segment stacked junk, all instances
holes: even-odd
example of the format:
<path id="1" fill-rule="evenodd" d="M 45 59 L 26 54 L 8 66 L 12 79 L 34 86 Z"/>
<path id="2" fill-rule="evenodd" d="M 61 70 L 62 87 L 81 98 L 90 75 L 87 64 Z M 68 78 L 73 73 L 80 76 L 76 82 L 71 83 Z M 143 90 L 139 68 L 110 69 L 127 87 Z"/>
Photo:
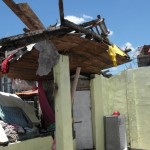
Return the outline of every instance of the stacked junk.
<path id="1" fill-rule="evenodd" d="M 24 92 L 25 94 L 23 95 L 28 95 L 26 94 L 30 93 L 29 96 L 33 94 L 32 93 L 36 94 L 36 97 L 39 97 L 37 101 L 39 104 L 36 108 L 29 103 L 25 102 L 25 101 L 15 94 L 11 94 L 2 92 L 0 92 L 0 140 L 0 146 L 6 146 L 10 143 L 12 143 L 20 141 L 37 137 L 51 135 L 53 136 L 55 128 L 55 117 L 53 108 L 49 105 L 49 102 L 44 88 L 47 88 L 45 83 L 40 82 L 37 90 L 36 88 L 32 89 L 33 87 L 31 83 L 29 84 L 25 81 L 20 80 L 19 84 L 15 80 L 13 83 L 13 88 L 19 88 L 19 90 L 23 89 L 23 88 L 27 89 L 28 88 L 29 90 Z M 38 111 L 38 113 L 37 114 L 34 112 Z M 43 85 L 45 86 L 43 89 Z"/>

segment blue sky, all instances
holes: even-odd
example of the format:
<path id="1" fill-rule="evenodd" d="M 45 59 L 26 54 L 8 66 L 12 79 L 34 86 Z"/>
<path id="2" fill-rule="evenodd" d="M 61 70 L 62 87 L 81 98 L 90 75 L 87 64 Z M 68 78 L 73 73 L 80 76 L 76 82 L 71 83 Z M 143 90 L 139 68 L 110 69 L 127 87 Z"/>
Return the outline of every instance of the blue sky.
<path id="1" fill-rule="evenodd" d="M 150 44 L 149 40 L 150 30 L 150 21 L 149 17 L 150 11 L 149 13 L 150 0 L 94 0 L 96 1 L 90 0 L 64 0 L 64 10 L 66 18 L 77 23 L 80 23 L 94 19 L 96 19 L 96 17 L 99 13 L 104 19 L 105 17 L 105 22 L 108 28 L 111 32 L 111 35 L 109 37 L 111 41 L 120 47 L 123 48 L 127 46 L 132 48 L 133 51 L 131 55 L 132 56 L 137 47 L 142 46 L 146 44 Z M 45 26 L 47 27 L 56 23 L 56 21 L 59 17 L 58 0 L 14 0 L 16 3 L 21 2 L 27 2 L 34 11 L 38 16 Z M 6 5 L 2 0 L 0 2 L 0 38 L 1 38 L 21 33 L 23 33 L 22 29 L 26 26 L 18 18 Z"/>

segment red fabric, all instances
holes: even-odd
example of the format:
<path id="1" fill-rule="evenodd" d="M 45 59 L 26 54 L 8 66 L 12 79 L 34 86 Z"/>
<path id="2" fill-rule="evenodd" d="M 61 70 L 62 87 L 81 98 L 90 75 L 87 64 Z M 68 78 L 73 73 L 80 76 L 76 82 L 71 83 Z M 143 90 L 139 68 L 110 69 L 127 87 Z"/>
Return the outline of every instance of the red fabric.
<path id="1" fill-rule="evenodd" d="M 2 62 L 1 67 L 1 71 L 4 73 L 8 73 L 9 69 L 9 61 L 13 56 L 15 54 L 13 54 L 9 56 Z"/>
<path id="2" fill-rule="evenodd" d="M 38 87 L 39 101 L 43 116 L 45 126 L 48 127 L 50 124 L 55 123 L 55 116 L 54 112 L 48 102 L 47 97 L 42 85 L 42 81 L 39 81 L 38 83 Z"/>

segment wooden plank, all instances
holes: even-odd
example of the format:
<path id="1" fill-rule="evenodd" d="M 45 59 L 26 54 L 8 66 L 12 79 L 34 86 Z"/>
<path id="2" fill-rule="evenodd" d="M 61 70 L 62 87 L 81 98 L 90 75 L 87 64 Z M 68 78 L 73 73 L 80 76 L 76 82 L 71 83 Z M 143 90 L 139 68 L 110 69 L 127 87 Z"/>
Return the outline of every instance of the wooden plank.
<path id="1" fill-rule="evenodd" d="M 4 4 L 5 2 L 9 8 L 18 16 L 27 27 L 31 30 L 37 30 L 46 28 L 44 26 L 37 16 L 32 10 L 28 4 L 26 3 L 17 4 L 12 0 L 3 0 Z"/>
<path id="2" fill-rule="evenodd" d="M 15 67 L 11 67 L 8 74 L 7 73 L 8 77 L 15 78 L 19 78 L 25 80 L 30 80 L 34 81 L 40 79 L 46 80 L 47 78 L 49 80 L 53 78 L 53 76 L 51 72 L 49 75 L 45 76 L 40 76 L 36 75 L 36 69 L 31 70 L 33 69 L 26 69 L 22 70 L 22 68 L 17 68 L 14 66 Z"/>
<path id="3" fill-rule="evenodd" d="M 59 7 L 60 17 L 61 25 L 64 25 L 64 13 L 63 0 L 59 0 Z"/>
<path id="4" fill-rule="evenodd" d="M 73 83 L 71 89 L 71 94 L 72 106 L 74 103 L 74 95 L 77 88 L 78 80 L 80 75 L 81 67 L 77 67 L 76 72 Z"/>
<path id="5" fill-rule="evenodd" d="M 82 69 L 81 72 L 81 74 L 85 74 L 83 73 L 90 74 L 94 74 L 92 73 L 100 74 L 100 70 L 102 70 L 101 66 L 92 65 L 92 63 L 90 63 L 90 62 L 86 60 L 81 57 L 77 59 L 76 57 L 72 57 L 71 60 L 72 60 L 71 65 L 71 72 L 74 72 L 75 73 L 77 67 L 80 65 Z"/>
<path id="6" fill-rule="evenodd" d="M 89 35 L 95 40 L 99 42 L 101 42 L 103 40 L 101 36 L 92 31 L 81 26 L 77 25 L 76 24 L 69 21 L 65 19 L 64 18 L 64 22 L 65 26 L 69 27 L 75 30 L 81 32 L 86 34 L 84 35 L 88 35 L 89 37 Z"/>
<path id="7" fill-rule="evenodd" d="M 100 20 L 98 19 L 94 19 L 96 20 L 92 20 L 88 22 L 86 22 L 82 24 L 79 25 L 83 27 L 93 26 Z"/>
<path id="8" fill-rule="evenodd" d="M 3 52 L 7 50 L 13 50 L 17 48 L 21 47 L 34 43 L 38 42 L 42 40 L 49 39 L 51 40 L 57 38 L 55 37 L 63 36 L 68 33 L 75 29 L 73 27 L 73 29 L 66 27 L 59 27 L 57 28 L 52 30 L 50 29 L 46 30 L 42 29 L 42 30 L 33 31 L 23 34 L 21 34 L 14 36 L 6 38 L 0 39 L 0 45 L 3 46 L 1 49 Z M 71 27 L 73 25 L 74 27 L 74 24 L 76 29 L 77 28 L 82 31 L 86 33 L 87 34 L 91 34 L 97 39 L 102 40 L 100 36 L 93 32 L 89 30 L 82 27 L 77 25 L 75 24 L 71 23 Z M 81 39 L 81 37 L 78 37 L 76 35 L 75 39 L 78 38 L 80 41 Z M 9 0 L 4 0 L 7 1 L 11 1 Z M 93 43 L 97 44 L 94 42 L 93 42 Z"/>
<path id="9" fill-rule="evenodd" d="M 18 5 L 22 11 L 24 15 L 26 18 L 26 20 L 29 22 L 26 22 L 22 19 L 20 18 L 27 26 L 30 30 L 34 30 L 45 29 L 44 25 L 42 23 L 37 16 L 32 10 L 28 4 L 26 3 L 22 3 L 18 4 Z M 30 23 L 30 27 L 29 25 Z"/>
<path id="10" fill-rule="evenodd" d="M 94 55 L 94 52 L 91 51 L 86 48 L 86 47 L 79 50 L 78 51 L 78 47 L 74 47 L 72 50 L 72 53 L 78 55 L 78 57 L 81 56 L 83 58 L 85 58 L 85 61 L 88 62 L 90 61 L 92 64 L 92 66 L 97 66 L 97 69 L 99 66 L 99 71 L 104 65 L 105 67 L 105 63 L 102 61 L 102 57 L 100 55 L 96 55 L 98 56 Z M 109 58 L 109 55 L 106 60 L 106 62 Z M 100 66 L 97 65 L 101 64 L 100 65 Z M 82 64 L 81 65 L 82 67 Z"/>
<path id="11" fill-rule="evenodd" d="M 22 47 L 23 47 L 27 45 L 31 44 L 47 39 L 51 40 L 52 39 L 56 37 L 61 36 L 71 31 L 69 30 L 71 29 L 65 28 L 60 28 L 58 29 L 52 30 L 48 29 L 46 30 L 42 30 L 32 31 L 24 34 L 20 34 L 15 36 L 7 37 L 9 38 L 4 38 L 0 39 L 0 45 L 3 46 L 0 50 L 4 52 L 4 51 L 9 50 L 7 51 L 12 50 Z"/>
<path id="12" fill-rule="evenodd" d="M 38 68 L 38 62 L 32 62 L 32 63 L 27 62 L 28 60 L 26 60 L 26 63 L 25 63 L 22 61 L 22 62 L 17 62 L 15 64 L 12 65 L 15 66 L 16 68 L 20 68 L 22 70 L 22 66 L 23 66 L 23 70 L 26 70 L 27 69 L 29 72 L 31 68 L 31 70 L 36 70 Z M 10 65 L 11 68 L 11 65 Z M 25 65 L 25 66 L 24 65 Z M 35 68 L 35 69 L 34 69 Z M 28 69 L 29 69 L 29 70 Z"/>
<path id="13" fill-rule="evenodd" d="M 71 100 L 70 85 L 70 81 L 69 62 L 69 57 L 67 56 L 62 56 L 61 54 L 59 61 L 54 67 L 54 82 L 58 87 L 58 89 L 55 96 L 55 107 L 56 125 L 56 144 L 57 150 L 73 150 L 73 142 L 72 129 L 72 125 L 71 104 Z"/>

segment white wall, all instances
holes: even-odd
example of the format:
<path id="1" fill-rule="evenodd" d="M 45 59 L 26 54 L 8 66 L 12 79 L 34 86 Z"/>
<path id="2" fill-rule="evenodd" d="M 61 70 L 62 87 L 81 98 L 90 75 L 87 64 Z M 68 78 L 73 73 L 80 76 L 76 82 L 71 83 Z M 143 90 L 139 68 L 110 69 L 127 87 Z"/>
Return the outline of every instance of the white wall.
<path id="1" fill-rule="evenodd" d="M 74 119 L 74 128 L 76 136 L 76 148 L 79 149 L 92 149 L 93 147 L 93 142 L 92 125 L 91 110 L 91 106 L 90 91 L 86 91 L 88 90 L 84 91 L 76 91 L 75 93 L 73 109 Z"/>

